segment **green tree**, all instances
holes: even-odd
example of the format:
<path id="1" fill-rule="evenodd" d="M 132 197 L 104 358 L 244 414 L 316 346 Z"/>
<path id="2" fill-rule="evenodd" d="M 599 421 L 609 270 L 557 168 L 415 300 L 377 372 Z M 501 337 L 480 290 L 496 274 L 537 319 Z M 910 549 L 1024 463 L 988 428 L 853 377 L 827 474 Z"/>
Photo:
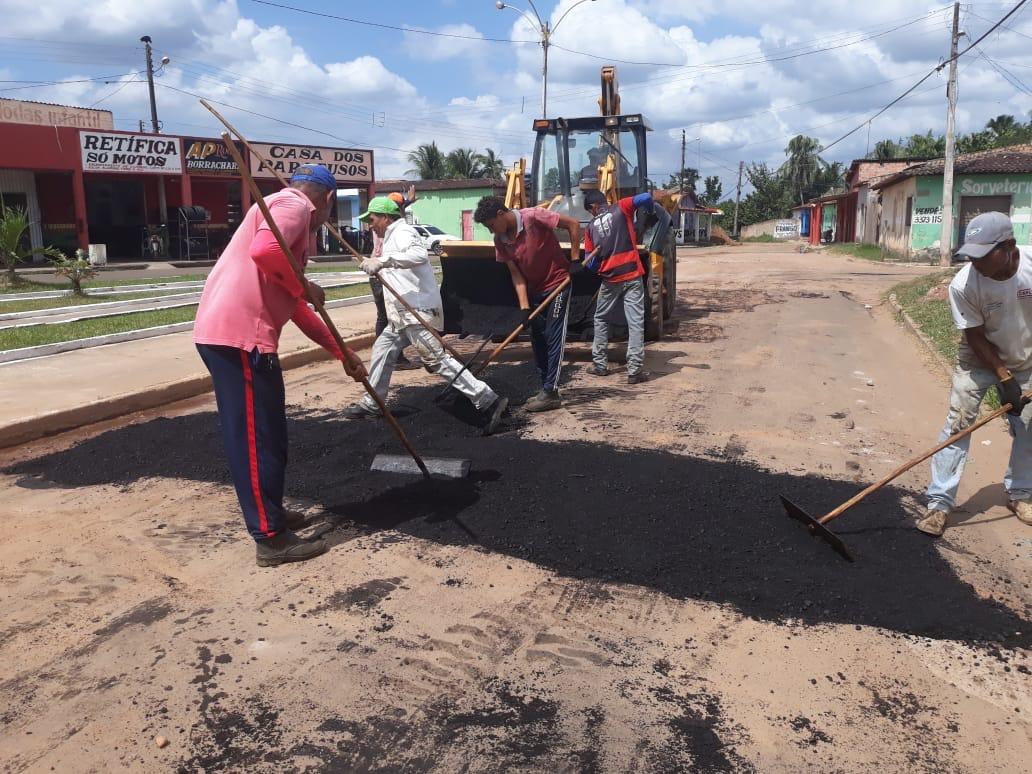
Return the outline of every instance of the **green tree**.
<path id="1" fill-rule="evenodd" d="M 899 144 L 892 140 L 881 140 L 875 144 L 873 158 L 880 160 L 889 160 L 901 157 L 903 154 L 903 150 Z"/>
<path id="2" fill-rule="evenodd" d="M 827 165 L 819 155 L 820 143 L 816 138 L 809 137 L 802 135 L 797 135 L 791 139 L 785 149 L 787 160 L 778 171 L 791 183 L 792 191 L 798 195 L 800 204 L 805 202 L 807 194 L 815 181 Z"/>
<path id="3" fill-rule="evenodd" d="M 904 155 L 913 158 L 942 158 L 945 154 L 945 136 L 933 136 L 931 129 L 925 134 L 915 134 L 907 139 L 904 150 Z"/>
<path id="4" fill-rule="evenodd" d="M 707 176 L 704 181 L 704 192 L 702 196 L 703 203 L 709 206 L 716 206 L 722 195 L 722 185 L 718 176 Z"/>
<path id="5" fill-rule="evenodd" d="M 474 179 L 483 177 L 483 169 L 480 155 L 474 148 L 456 148 L 447 154 L 445 158 L 446 176 L 455 179 Z"/>
<path id="6" fill-rule="evenodd" d="M 754 190 L 742 199 L 739 211 L 739 225 L 744 226 L 770 219 L 786 217 L 794 203 L 794 194 L 791 183 L 785 176 L 763 164 L 749 164 L 746 168 L 746 175 Z"/>
<path id="7" fill-rule="evenodd" d="M 407 170 L 406 174 L 414 174 L 424 180 L 438 180 L 447 177 L 447 168 L 445 155 L 440 150 L 435 142 L 420 144 L 416 149 L 408 154 L 408 161 L 414 165 L 412 169 Z"/>
<path id="8" fill-rule="evenodd" d="M 699 174 L 698 170 L 688 167 L 684 167 L 679 173 L 671 174 L 665 186 L 668 189 L 672 189 L 681 190 L 682 180 L 684 184 L 684 190 L 694 192 L 696 188 L 696 184 L 699 178 Z"/>
<path id="9" fill-rule="evenodd" d="M 5 207 L 0 200 L 0 265 L 6 270 L 5 281 L 12 286 L 19 280 L 16 270 L 17 266 L 34 255 L 42 255 L 49 258 L 63 257 L 63 253 L 56 248 L 46 247 L 35 249 L 25 246 L 23 239 L 31 225 L 24 207 Z"/>
<path id="10" fill-rule="evenodd" d="M 505 178 L 506 166 L 500 157 L 496 156 L 495 151 L 488 147 L 483 154 L 479 154 L 478 158 L 484 178 L 500 180 Z"/>
<path id="11" fill-rule="evenodd" d="M 87 295 L 83 287 L 83 282 L 96 276 L 97 271 L 89 262 L 86 257 L 85 251 L 78 249 L 74 258 L 70 259 L 61 252 L 60 257 L 52 257 L 51 262 L 54 266 L 57 275 L 66 277 L 71 283 L 74 295 L 81 296 Z"/>

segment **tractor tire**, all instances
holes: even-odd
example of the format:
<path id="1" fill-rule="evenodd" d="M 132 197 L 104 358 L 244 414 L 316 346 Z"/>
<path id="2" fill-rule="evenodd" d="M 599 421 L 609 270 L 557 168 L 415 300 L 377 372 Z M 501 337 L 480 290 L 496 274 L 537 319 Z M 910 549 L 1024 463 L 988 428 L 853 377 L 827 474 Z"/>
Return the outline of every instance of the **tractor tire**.
<path id="1" fill-rule="evenodd" d="M 664 317 L 667 321 L 673 318 L 677 299 L 677 264 L 676 243 L 673 232 L 671 232 L 664 251 L 663 305 Z"/>
<path id="2" fill-rule="evenodd" d="M 659 341 L 662 337 L 664 322 L 664 311 L 663 282 L 651 272 L 645 279 L 647 296 L 645 314 L 645 341 Z"/>

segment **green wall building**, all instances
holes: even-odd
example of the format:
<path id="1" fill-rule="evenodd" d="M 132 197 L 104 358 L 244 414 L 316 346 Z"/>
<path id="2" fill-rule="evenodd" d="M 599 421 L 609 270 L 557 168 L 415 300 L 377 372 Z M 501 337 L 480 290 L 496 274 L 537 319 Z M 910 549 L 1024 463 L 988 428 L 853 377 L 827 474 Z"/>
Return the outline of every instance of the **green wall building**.
<path id="1" fill-rule="evenodd" d="M 414 221 L 419 224 L 436 226 L 445 232 L 461 239 L 490 241 L 491 237 L 487 229 L 473 222 L 473 213 L 482 196 L 493 195 L 504 197 L 505 185 L 502 181 L 474 179 L 470 180 L 385 180 L 376 182 L 376 193 L 381 195 L 393 192 L 403 192 L 414 185 L 416 193 L 416 201 L 410 208 Z"/>
<path id="2" fill-rule="evenodd" d="M 999 211 L 1009 215 L 1014 225 L 1015 237 L 1019 245 L 1032 245 L 1032 144 L 957 156 L 954 166 L 953 218 L 952 249 L 958 248 L 962 232 L 971 219 L 982 212 Z M 880 194 L 881 209 L 878 240 L 884 249 L 901 256 L 918 259 L 938 257 L 940 247 L 943 200 L 943 180 L 944 160 L 939 159 L 910 166 L 873 186 Z"/>

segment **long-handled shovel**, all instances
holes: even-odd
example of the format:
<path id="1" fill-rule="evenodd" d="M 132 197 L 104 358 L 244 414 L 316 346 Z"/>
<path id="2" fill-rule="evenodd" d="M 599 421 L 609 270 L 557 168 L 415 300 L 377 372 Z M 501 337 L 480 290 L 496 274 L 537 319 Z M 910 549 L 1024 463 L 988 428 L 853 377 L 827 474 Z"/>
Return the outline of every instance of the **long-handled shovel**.
<path id="1" fill-rule="evenodd" d="M 293 255 L 290 248 L 273 218 L 261 192 L 250 173 L 248 168 L 228 132 L 223 132 L 221 136 L 229 152 L 240 169 L 242 178 L 248 186 L 255 201 L 302 287 L 308 288 L 303 271 Z M 431 477 L 430 469 L 411 444 L 399 424 L 382 399 L 369 382 L 363 366 L 353 378 L 361 383 L 369 396 L 373 399 L 416 465 L 418 470 L 428 481 Z M 354 354 L 346 345 L 332 320 L 321 303 L 308 293 L 308 298 L 322 318 L 337 344 L 348 360 L 355 358 Z M 468 472 L 468 460 L 431 460 L 436 472 L 447 477 L 463 478 Z M 389 469 L 398 472 L 410 472 L 395 465 Z M 240 141 L 248 145 L 242 136 Z"/>
<path id="2" fill-rule="evenodd" d="M 454 358 L 461 360 L 460 355 L 445 340 L 436 329 L 432 326 L 387 282 L 377 273 L 377 277 L 385 289 L 389 291 L 423 327 L 431 333 Z M 289 184 L 286 179 L 268 163 L 266 159 L 251 146 L 239 131 L 206 100 L 200 99 L 201 104 L 225 125 L 248 149 L 249 153 L 273 173 L 281 184 L 285 187 Z M 337 228 L 327 220 L 326 227 L 333 235 L 358 261 L 365 259 L 351 244 L 347 242 Z"/>
<path id="3" fill-rule="evenodd" d="M 798 521 L 807 526 L 812 536 L 821 538 L 843 557 L 849 561 L 854 561 L 842 540 L 825 525 L 830 522 L 867 497 L 904 473 L 953 443 L 969 435 L 986 424 L 1010 411 L 1012 406 L 1008 403 L 965 429 L 959 432 L 927 451 L 903 464 L 881 479 L 823 516 L 817 519 L 781 494 L 780 499 L 789 517 Z M 1027 401 L 1032 398 L 1032 391 L 1022 396 Z"/>

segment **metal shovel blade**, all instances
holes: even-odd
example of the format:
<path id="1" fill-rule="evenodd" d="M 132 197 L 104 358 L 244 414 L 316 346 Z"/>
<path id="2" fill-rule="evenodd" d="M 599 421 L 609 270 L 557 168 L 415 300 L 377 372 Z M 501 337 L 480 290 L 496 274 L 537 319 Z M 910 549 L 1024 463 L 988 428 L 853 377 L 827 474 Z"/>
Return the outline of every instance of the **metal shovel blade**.
<path id="1" fill-rule="evenodd" d="M 467 477 L 471 466 L 471 461 L 467 459 L 441 458 L 424 458 L 424 462 L 431 475 L 454 479 L 461 479 Z M 371 470 L 392 473 L 396 473 L 423 476 L 422 472 L 411 456 L 401 455 L 378 454 L 373 461 Z"/>
<path id="2" fill-rule="evenodd" d="M 816 519 L 782 495 L 780 499 L 785 510 L 789 517 L 805 525 L 812 536 L 821 538 L 826 542 L 841 556 L 852 563 L 854 559 L 841 539 Z"/>

